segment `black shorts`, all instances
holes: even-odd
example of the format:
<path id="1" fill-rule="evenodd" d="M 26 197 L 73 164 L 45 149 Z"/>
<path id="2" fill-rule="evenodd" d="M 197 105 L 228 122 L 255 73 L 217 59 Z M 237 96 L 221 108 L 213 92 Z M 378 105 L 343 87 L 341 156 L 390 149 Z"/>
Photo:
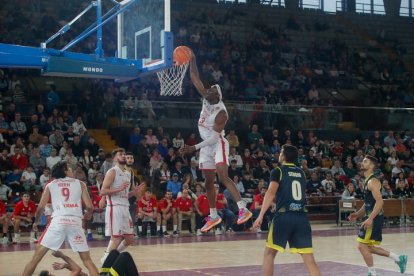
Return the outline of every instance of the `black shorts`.
<path id="1" fill-rule="evenodd" d="M 373 223 L 369 228 L 365 229 L 362 226 L 359 231 L 357 241 L 368 245 L 371 246 L 380 244 L 382 240 L 382 230 L 384 219 L 383 215 L 377 215 L 374 219 Z M 369 217 L 365 217 L 364 220 L 368 218 Z"/>
<path id="2" fill-rule="evenodd" d="M 287 242 L 289 242 L 290 252 L 303 254 L 308 253 L 313 253 L 311 228 L 306 213 L 300 212 L 287 212 L 283 213 L 276 213 L 270 226 L 268 238 L 265 246 L 284 253 Z"/>

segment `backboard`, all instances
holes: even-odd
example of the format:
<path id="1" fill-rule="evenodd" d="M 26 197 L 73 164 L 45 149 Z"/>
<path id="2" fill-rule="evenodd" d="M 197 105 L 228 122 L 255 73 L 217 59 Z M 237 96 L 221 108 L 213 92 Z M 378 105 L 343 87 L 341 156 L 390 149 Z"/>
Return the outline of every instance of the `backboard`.
<path id="1" fill-rule="evenodd" d="M 137 0 L 123 13 L 118 16 L 118 28 L 117 32 L 118 36 L 118 58 L 133 60 L 142 60 L 142 71 L 152 71 L 172 65 L 172 61 L 165 63 L 166 59 L 172 59 L 172 42 L 165 46 L 166 42 L 165 32 L 171 32 L 170 16 L 171 12 L 170 5 L 170 0 Z M 121 2 L 121 6 L 127 4 L 131 1 L 128 0 Z"/>

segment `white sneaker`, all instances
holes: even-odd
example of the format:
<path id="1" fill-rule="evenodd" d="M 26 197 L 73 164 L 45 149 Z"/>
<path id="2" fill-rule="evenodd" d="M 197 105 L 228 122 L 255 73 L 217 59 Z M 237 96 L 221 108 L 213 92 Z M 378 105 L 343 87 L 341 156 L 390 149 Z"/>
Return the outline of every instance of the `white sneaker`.
<path id="1" fill-rule="evenodd" d="M 2 243 L 3 245 L 7 245 L 8 243 L 8 237 L 3 237 Z"/>
<path id="2" fill-rule="evenodd" d="M 15 244 L 20 244 L 20 238 L 13 238 L 12 243 Z"/>
<path id="3" fill-rule="evenodd" d="M 39 241 L 35 238 L 34 237 L 30 238 L 30 243 L 36 243 Z"/>
<path id="4" fill-rule="evenodd" d="M 196 235 L 199 236 L 201 236 L 203 234 L 200 229 L 197 229 Z"/>
<path id="5" fill-rule="evenodd" d="M 215 235 L 222 235 L 222 230 L 220 228 L 216 228 L 215 233 Z"/>

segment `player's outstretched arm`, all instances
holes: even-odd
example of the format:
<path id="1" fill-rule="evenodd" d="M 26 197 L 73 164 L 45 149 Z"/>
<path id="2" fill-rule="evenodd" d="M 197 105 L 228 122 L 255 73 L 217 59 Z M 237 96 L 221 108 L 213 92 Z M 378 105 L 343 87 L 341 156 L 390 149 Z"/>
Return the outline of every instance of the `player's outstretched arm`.
<path id="1" fill-rule="evenodd" d="M 86 187 L 86 184 L 83 182 L 81 182 L 82 190 L 82 199 L 85 205 L 86 210 L 85 217 L 86 219 L 90 219 L 92 215 L 93 211 L 93 205 Z"/>
<path id="2" fill-rule="evenodd" d="M 192 83 L 193 83 L 197 90 L 201 95 L 204 99 L 206 96 L 207 91 L 205 88 L 201 80 L 200 79 L 199 73 L 196 61 L 196 58 L 193 52 L 191 52 L 192 54 L 192 56 L 190 60 L 190 74 Z"/>
<path id="3" fill-rule="evenodd" d="M 58 250 L 58 251 L 53 252 L 52 255 L 65 261 L 65 263 L 60 263 L 56 262 L 52 265 L 55 270 L 68 269 L 72 273 L 69 275 L 74 276 L 76 275 L 81 276 L 87 276 L 87 274 L 83 272 L 81 268 L 75 261 Z"/>
<path id="4" fill-rule="evenodd" d="M 265 214 L 268 209 L 272 204 L 275 196 L 279 187 L 279 183 L 275 181 L 271 181 L 269 185 L 269 187 L 265 195 L 260 213 L 253 225 L 253 228 L 258 229 L 261 225 Z"/>

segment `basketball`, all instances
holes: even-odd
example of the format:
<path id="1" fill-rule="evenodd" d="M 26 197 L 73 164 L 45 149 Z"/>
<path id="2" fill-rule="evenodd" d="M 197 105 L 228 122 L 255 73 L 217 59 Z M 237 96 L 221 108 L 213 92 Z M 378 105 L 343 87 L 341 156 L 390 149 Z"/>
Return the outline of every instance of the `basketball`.
<path id="1" fill-rule="evenodd" d="M 181 65 L 187 63 L 191 60 L 192 52 L 192 51 L 189 47 L 183 46 L 179 46 L 174 50 L 173 57 L 174 61 L 176 65 Z"/>

